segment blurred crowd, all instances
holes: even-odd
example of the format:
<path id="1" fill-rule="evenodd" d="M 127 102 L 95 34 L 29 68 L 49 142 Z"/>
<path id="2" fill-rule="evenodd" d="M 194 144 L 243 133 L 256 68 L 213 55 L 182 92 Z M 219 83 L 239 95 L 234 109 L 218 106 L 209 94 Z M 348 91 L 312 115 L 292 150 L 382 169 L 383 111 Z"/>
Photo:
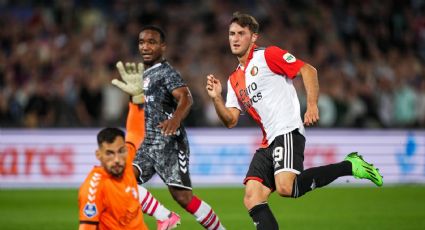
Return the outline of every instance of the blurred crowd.
<path id="1" fill-rule="evenodd" d="M 221 126 L 205 90 L 206 74 L 213 73 L 220 78 L 224 87 L 228 76 L 237 65 L 237 59 L 231 54 L 228 44 L 228 24 L 234 11 L 250 13 L 260 21 L 260 46 L 277 45 L 317 68 L 320 82 L 320 127 L 367 128 L 425 128 L 425 0 L 354 0 L 350 1 L 334 0 L 215 0 L 200 1 L 194 0 L 99 0 L 95 1 L 61 0 L 39 1 L 1 0 L 0 8 L 0 127 L 88 127 L 110 125 L 122 125 L 126 114 L 128 97 L 109 84 L 111 79 L 119 77 L 115 67 L 117 61 L 140 61 L 137 44 L 139 31 L 143 25 L 154 24 L 163 27 L 167 35 L 167 59 L 180 72 L 190 88 L 194 99 L 194 105 L 185 123 L 191 127 Z M 305 96 L 301 79 L 295 80 L 303 110 L 305 110 Z M 247 115 L 240 120 L 243 126 L 254 125 Z"/>

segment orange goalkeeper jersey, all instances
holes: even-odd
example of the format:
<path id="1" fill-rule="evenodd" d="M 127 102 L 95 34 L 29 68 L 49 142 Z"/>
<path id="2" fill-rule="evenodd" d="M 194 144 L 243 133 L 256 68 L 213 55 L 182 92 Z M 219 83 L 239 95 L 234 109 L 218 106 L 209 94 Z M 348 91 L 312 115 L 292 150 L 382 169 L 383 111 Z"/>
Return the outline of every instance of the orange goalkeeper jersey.
<path id="1" fill-rule="evenodd" d="M 130 104 L 130 111 L 127 120 L 127 126 L 126 145 L 128 149 L 128 154 L 126 162 L 126 166 L 122 178 L 118 179 L 108 174 L 103 167 L 95 166 L 91 171 L 81 186 L 79 192 L 79 216 L 80 224 L 96 224 L 100 230 L 107 229 L 146 230 L 148 229 L 144 222 L 140 204 L 138 200 L 138 192 L 136 179 L 133 172 L 132 166 L 132 162 L 136 153 L 136 147 L 143 138 L 144 128 L 143 122 L 145 118 L 140 119 L 140 116 L 143 115 L 143 109 L 138 109 L 136 105 Z"/>

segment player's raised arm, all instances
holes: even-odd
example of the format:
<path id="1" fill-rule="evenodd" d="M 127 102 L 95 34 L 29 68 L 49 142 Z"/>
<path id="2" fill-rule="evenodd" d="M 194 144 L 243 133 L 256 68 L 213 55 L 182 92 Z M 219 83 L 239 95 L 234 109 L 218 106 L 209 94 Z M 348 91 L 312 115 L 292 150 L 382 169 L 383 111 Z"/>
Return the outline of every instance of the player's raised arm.
<path id="1" fill-rule="evenodd" d="M 139 147 L 144 138 L 144 126 L 145 128 L 144 121 L 144 110 L 142 106 L 143 105 L 132 104 L 134 103 L 129 103 L 129 110 L 126 125 L 126 131 L 127 129 L 126 138 L 126 142 L 133 144 L 136 149 Z"/>
<path id="2" fill-rule="evenodd" d="M 117 68 L 123 81 L 116 79 L 112 80 L 112 84 L 113 84 L 131 96 L 131 101 L 133 101 L 129 103 L 129 112 L 127 118 L 127 122 L 126 126 L 127 132 L 126 137 L 126 141 L 132 144 L 136 149 L 143 140 L 144 136 L 144 112 L 143 105 L 144 101 L 143 84 L 143 73 L 144 69 L 143 64 L 139 63 L 136 68 L 136 63 L 126 63 L 125 68 L 122 62 L 118 62 L 116 65 Z"/>
<path id="3" fill-rule="evenodd" d="M 299 72 L 301 74 L 306 92 L 307 100 L 307 107 L 306 112 L 304 116 L 304 124 L 308 126 L 316 123 L 319 119 L 318 101 L 319 93 L 319 84 L 318 80 L 317 71 L 314 67 L 307 63 L 305 63 L 301 68 Z"/>
<path id="4" fill-rule="evenodd" d="M 223 123 L 227 128 L 232 128 L 236 126 L 239 118 L 240 112 L 238 109 L 234 108 L 227 108 L 221 95 L 222 89 L 222 87 L 220 81 L 211 74 L 207 76 L 207 80 L 206 89 L 208 94 L 212 100 L 218 116 Z"/>

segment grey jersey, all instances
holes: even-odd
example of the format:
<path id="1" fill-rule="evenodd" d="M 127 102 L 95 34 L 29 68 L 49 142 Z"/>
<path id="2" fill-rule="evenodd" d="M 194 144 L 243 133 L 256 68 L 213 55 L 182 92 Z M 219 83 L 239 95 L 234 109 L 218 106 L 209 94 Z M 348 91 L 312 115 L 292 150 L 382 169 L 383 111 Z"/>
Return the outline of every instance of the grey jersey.
<path id="1" fill-rule="evenodd" d="M 175 111 L 177 106 L 177 102 L 172 95 L 172 91 L 177 88 L 187 86 L 179 74 L 168 62 L 164 61 L 151 67 L 144 72 L 145 113 L 145 138 L 141 148 L 138 149 L 136 157 L 132 163 L 140 172 L 139 182 L 145 183 L 150 180 L 156 172 L 167 185 L 191 189 L 191 183 L 189 171 L 189 155 L 190 157 L 189 145 L 184 127 L 180 126 L 176 135 L 167 136 L 161 135 L 161 129 L 157 127 L 160 123 L 170 118 Z"/>
<path id="2" fill-rule="evenodd" d="M 151 146 L 153 145 L 162 146 L 167 142 L 174 140 L 180 142 L 187 143 L 186 133 L 182 125 L 177 131 L 179 135 L 171 137 L 173 138 L 162 136 L 160 128 L 157 128 L 160 122 L 164 121 L 170 118 L 174 112 L 177 106 L 177 102 L 172 95 L 172 91 L 177 88 L 187 86 L 180 75 L 168 62 L 164 61 L 147 69 L 144 74 L 144 91 L 146 100 L 145 105 L 145 128 L 146 126 L 145 138 L 142 147 L 147 145 Z"/>

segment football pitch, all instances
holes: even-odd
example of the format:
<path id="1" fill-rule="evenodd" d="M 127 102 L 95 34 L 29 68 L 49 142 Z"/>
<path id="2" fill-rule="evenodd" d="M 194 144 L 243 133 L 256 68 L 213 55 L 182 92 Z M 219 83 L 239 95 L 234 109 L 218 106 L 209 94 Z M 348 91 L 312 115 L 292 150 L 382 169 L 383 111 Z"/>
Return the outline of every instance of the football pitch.
<path id="1" fill-rule="evenodd" d="M 425 186 L 411 186 L 391 186 L 379 188 L 375 187 L 329 187 L 316 190 L 299 199 L 282 198 L 273 193 L 270 200 L 271 207 L 277 218 L 281 229 L 313 230 L 322 229 L 326 230 L 385 229 L 425 229 Z M 0 229 L 4 230 L 27 229 L 41 230 L 60 229 L 78 229 L 77 189 L 44 189 L 22 190 L 0 189 Z M 244 230 L 255 229 L 243 205 L 243 188 L 238 186 L 233 188 L 198 188 L 194 190 L 195 194 L 209 203 L 213 207 L 223 223 L 228 230 Z M 203 229 L 196 221 L 172 200 L 167 190 L 162 188 L 150 188 L 149 190 L 167 207 L 179 213 L 182 218 L 182 224 L 176 229 L 187 230 Z M 145 215 L 145 220 L 150 229 L 157 229 L 153 218 Z"/>

